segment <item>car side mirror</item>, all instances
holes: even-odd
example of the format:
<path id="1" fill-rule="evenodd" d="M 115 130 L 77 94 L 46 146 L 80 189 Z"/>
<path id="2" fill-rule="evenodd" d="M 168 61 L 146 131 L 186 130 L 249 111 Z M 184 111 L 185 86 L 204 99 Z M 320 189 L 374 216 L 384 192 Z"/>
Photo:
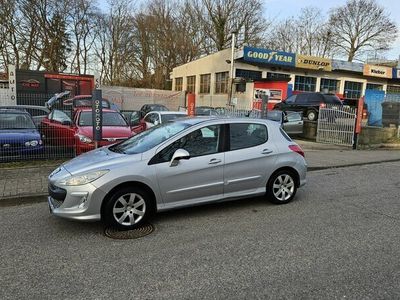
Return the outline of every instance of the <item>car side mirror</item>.
<path id="1" fill-rule="evenodd" d="M 189 152 L 183 149 L 177 149 L 174 153 L 170 162 L 170 167 L 174 167 L 178 165 L 179 161 L 179 160 L 184 159 L 189 159 L 190 157 L 190 156 Z"/>
<path id="2" fill-rule="evenodd" d="M 285 114 L 285 116 L 283 116 L 283 123 L 285 123 L 289 122 L 288 118 Z"/>
<path id="3" fill-rule="evenodd" d="M 159 125 L 159 121 L 157 120 L 155 120 L 154 123 L 155 126 Z"/>
<path id="4" fill-rule="evenodd" d="M 72 124 L 72 122 L 68 120 L 63 120 L 61 124 L 65 126 L 71 126 Z"/>

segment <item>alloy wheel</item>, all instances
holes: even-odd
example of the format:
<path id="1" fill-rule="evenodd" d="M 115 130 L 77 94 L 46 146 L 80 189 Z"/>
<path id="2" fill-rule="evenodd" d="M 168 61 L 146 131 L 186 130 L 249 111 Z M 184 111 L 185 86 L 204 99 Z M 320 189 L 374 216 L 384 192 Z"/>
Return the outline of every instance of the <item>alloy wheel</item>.
<path id="1" fill-rule="evenodd" d="M 126 226 L 131 226 L 137 224 L 142 219 L 146 212 L 146 205 L 145 201 L 141 195 L 134 193 L 129 193 L 121 196 L 116 200 L 113 209 L 113 216 L 116 221 L 121 225 Z"/>
<path id="2" fill-rule="evenodd" d="M 273 193 L 277 200 L 282 201 L 287 201 L 293 194 L 295 190 L 295 183 L 293 179 L 290 175 L 286 174 L 282 174 L 276 178 L 273 184 Z"/>

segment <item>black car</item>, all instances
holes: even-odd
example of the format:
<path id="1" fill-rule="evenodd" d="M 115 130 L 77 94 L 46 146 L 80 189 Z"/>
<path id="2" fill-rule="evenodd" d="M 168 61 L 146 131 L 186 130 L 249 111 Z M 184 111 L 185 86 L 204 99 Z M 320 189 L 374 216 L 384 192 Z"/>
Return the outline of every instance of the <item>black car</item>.
<path id="1" fill-rule="evenodd" d="M 343 105 L 341 101 L 335 94 L 313 93 L 302 93 L 300 94 L 292 95 L 284 101 L 276 104 L 273 108 L 284 111 L 298 111 L 302 112 L 305 117 L 310 121 L 314 121 L 318 118 L 319 108 L 327 105 L 334 105 L 341 106 Z"/>

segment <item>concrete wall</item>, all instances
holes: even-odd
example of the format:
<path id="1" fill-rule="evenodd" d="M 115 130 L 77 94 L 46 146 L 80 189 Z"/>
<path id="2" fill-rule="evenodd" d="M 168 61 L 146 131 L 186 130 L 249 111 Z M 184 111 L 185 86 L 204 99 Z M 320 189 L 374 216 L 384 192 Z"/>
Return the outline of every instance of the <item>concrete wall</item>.
<path id="1" fill-rule="evenodd" d="M 367 126 L 362 128 L 361 134 L 359 136 L 358 144 L 361 145 L 375 145 L 379 144 L 386 143 L 391 139 L 397 136 L 397 128 L 389 128 L 373 127 Z"/>

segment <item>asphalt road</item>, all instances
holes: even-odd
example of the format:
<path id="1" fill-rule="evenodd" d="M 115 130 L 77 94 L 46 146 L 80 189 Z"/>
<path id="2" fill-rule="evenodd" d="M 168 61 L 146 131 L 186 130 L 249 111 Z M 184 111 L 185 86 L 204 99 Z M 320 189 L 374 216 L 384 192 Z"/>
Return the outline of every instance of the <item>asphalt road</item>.
<path id="1" fill-rule="evenodd" d="M 309 172 L 307 186 L 299 191 L 295 200 L 290 204 L 278 206 L 270 204 L 261 198 L 204 206 L 159 214 L 154 221 L 156 232 L 137 240 L 115 240 L 105 237 L 101 223 L 77 223 L 58 219 L 50 215 L 45 203 L 0 208 L 0 299 L 265 299 L 269 298 L 310 299 L 400 299 L 400 162 L 371 165 Z"/>

